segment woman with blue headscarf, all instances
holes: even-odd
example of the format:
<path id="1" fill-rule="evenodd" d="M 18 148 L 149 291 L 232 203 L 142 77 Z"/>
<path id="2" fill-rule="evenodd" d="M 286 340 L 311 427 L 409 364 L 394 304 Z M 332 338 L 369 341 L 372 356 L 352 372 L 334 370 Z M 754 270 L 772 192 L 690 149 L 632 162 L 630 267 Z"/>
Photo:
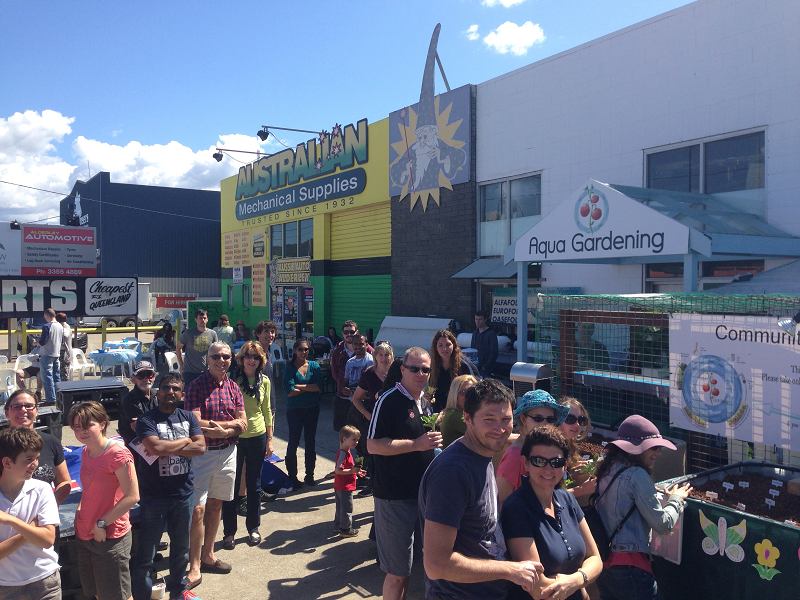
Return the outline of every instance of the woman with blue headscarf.
<path id="1" fill-rule="evenodd" d="M 503 456 L 498 467 L 496 476 L 498 491 L 498 505 L 500 506 L 510 494 L 521 485 L 521 476 L 527 474 L 525 462 L 521 455 L 521 449 L 526 436 L 535 427 L 547 424 L 559 426 L 563 423 L 569 413 L 569 407 L 558 403 L 548 392 L 540 389 L 525 393 L 514 412 L 515 423 L 520 434 L 516 441 L 511 444 Z"/>

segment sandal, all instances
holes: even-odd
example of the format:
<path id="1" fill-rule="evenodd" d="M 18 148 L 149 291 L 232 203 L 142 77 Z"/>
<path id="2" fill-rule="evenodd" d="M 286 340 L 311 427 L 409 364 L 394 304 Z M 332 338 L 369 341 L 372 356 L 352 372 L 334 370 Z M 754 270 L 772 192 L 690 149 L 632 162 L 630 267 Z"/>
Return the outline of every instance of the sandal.
<path id="1" fill-rule="evenodd" d="M 202 583 L 202 575 L 197 581 L 193 582 L 189 582 L 187 578 L 185 589 L 190 590 L 198 586 Z"/>

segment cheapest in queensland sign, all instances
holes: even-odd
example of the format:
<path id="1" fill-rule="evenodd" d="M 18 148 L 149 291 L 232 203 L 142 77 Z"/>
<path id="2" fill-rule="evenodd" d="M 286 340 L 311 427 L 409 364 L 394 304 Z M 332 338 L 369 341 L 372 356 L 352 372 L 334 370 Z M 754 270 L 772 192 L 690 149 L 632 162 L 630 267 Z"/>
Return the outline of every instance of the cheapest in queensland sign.
<path id="1" fill-rule="evenodd" d="M 594 180 L 589 180 L 586 185 L 563 202 L 518 240 L 515 245 L 515 261 L 553 262 L 567 260 L 585 260 L 626 257 L 679 255 L 686 254 L 689 248 L 689 228 L 628 197 L 609 186 Z"/>
<path id="2" fill-rule="evenodd" d="M 330 202 L 362 193 L 366 189 L 367 177 L 363 168 L 352 168 L 356 164 L 366 164 L 369 158 L 368 127 L 367 119 L 363 119 L 355 125 L 335 126 L 330 133 L 321 133 L 318 139 L 312 139 L 305 143 L 264 158 L 240 168 L 237 180 L 235 196 L 236 203 L 235 214 L 238 221 L 276 212 L 326 202 Z"/>

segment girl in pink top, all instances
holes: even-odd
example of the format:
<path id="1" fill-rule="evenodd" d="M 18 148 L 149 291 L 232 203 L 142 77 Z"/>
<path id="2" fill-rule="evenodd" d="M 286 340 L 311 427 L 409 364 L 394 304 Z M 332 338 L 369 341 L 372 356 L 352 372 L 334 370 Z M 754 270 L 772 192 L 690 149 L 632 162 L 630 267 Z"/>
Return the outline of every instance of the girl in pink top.
<path id="1" fill-rule="evenodd" d="M 131 545 L 129 509 L 139 501 L 138 485 L 131 453 L 122 443 L 109 440 L 105 435 L 109 419 L 102 405 L 96 402 L 85 402 L 71 408 L 68 420 L 78 440 L 86 445 L 81 456 L 81 471 L 82 497 L 76 513 L 75 526 L 77 541 L 79 569 L 84 594 L 90 597 L 95 596 L 100 600 L 125 600 L 131 597 L 131 586 L 129 566 Z"/>

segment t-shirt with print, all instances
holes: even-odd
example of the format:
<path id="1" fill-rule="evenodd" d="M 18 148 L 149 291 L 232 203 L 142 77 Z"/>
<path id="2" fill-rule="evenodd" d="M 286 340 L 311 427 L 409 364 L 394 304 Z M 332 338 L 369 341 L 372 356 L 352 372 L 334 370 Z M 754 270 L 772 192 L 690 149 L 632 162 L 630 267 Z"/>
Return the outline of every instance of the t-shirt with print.
<path id="1" fill-rule="evenodd" d="M 374 360 L 371 354 L 368 353 L 360 359 L 355 356 L 351 357 L 346 363 L 345 368 L 345 379 L 347 382 L 347 386 L 354 392 L 364 372 L 368 368 L 374 364 Z"/>
<path id="2" fill-rule="evenodd" d="M 131 477 L 135 477 L 132 453 L 119 442 L 111 441 L 107 449 L 96 458 L 91 458 L 87 447 L 82 450 L 80 476 L 83 489 L 80 508 L 76 513 L 75 526 L 76 535 L 83 540 L 93 539 L 92 531 L 97 521 L 107 514 L 124 495 L 115 472 L 127 463 Z M 128 512 L 112 523 L 107 524 L 106 532 L 107 538 L 117 539 L 125 535 L 130 529 L 129 513 Z"/>
<path id="3" fill-rule="evenodd" d="M 334 490 L 341 491 L 352 491 L 356 489 L 356 484 L 357 474 L 352 474 L 348 475 L 342 474 L 335 474 L 334 479 Z M 354 460 L 350 451 L 339 449 L 335 459 L 335 468 L 341 468 L 345 470 L 353 468 L 355 464 Z"/>
<path id="4" fill-rule="evenodd" d="M 43 432 L 38 432 L 43 441 L 43 448 L 39 456 L 38 465 L 37 469 L 33 473 L 33 479 L 39 480 L 52 485 L 55 481 L 55 467 L 63 463 L 65 458 L 63 447 L 60 441 L 50 434 Z"/>
<path id="5" fill-rule="evenodd" d="M 434 457 L 434 450 L 411 452 L 389 456 L 374 454 L 374 497 L 389 500 L 417 500 L 420 480 Z M 369 426 L 368 439 L 417 439 L 425 433 L 418 402 L 411 398 L 400 383 L 378 398 Z"/>
<path id="6" fill-rule="evenodd" d="M 53 546 L 42 548 L 30 543 L 26 543 L 0 561 L 0 586 L 21 586 L 44 579 L 59 569 L 58 556 Z M 27 523 L 36 519 L 39 526 L 52 525 L 59 526 L 60 522 L 57 503 L 51 488 L 47 483 L 33 479 L 25 481 L 17 497 L 10 500 L 0 493 L 0 510 Z M 18 533 L 12 526 L 0 524 L 0 542 L 8 539 Z M 0 589 L 0 598 L 6 596 Z"/>
<path id="7" fill-rule="evenodd" d="M 491 457 L 484 457 L 469 449 L 459 440 L 447 447 L 431 464 L 421 482 L 418 501 L 420 519 L 423 524 L 427 520 L 458 529 L 452 550 L 470 558 L 485 560 L 505 560 L 506 546 L 499 523 L 496 482 Z M 430 579 L 425 575 L 425 598 L 467 599 L 504 598 L 508 588 L 508 581 L 496 580 L 470 584 Z"/>
<path id="8" fill-rule="evenodd" d="M 140 496 L 144 499 L 183 498 L 193 493 L 193 475 L 191 458 L 174 455 L 160 457 L 149 466 L 145 460 L 138 461 L 137 470 Z M 142 415 L 136 422 L 136 434 L 141 439 L 154 436 L 161 440 L 174 440 L 203 434 L 197 418 L 191 411 L 177 408 L 173 414 L 167 414 L 156 408 Z"/>
<path id="9" fill-rule="evenodd" d="M 213 343 L 218 341 L 217 333 L 211 329 L 207 329 L 201 333 L 196 327 L 185 330 L 178 341 L 184 346 L 183 371 L 190 373 L 204 373 L 207 369 L 207 364 L 206 360 L 208 349 Z"/>

